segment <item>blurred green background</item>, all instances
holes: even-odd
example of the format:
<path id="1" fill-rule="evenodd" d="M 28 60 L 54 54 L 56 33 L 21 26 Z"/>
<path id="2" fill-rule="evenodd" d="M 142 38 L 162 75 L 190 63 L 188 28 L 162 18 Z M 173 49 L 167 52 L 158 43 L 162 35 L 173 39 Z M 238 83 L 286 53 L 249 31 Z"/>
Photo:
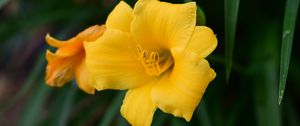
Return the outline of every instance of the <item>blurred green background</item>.
<path id="1" fill-rule="evenodd" d="M 299 0 L 289 0 L 290 4 L 286 5 L 286 0 L 197 0 L 197 5 L 204 11 L 206 18 L 206 25 L 213 29 L 218 39 L 218 47 L 208 58 L 212 68 L 216 71 L 217 77 L 208 87 L 202 100 L 195 112 L 191 122 L 187 123 L 183 119 L 174 117 L 158 110 L 155 115 L 152 126 L 183 126 L 187 125 L 194 126 L 254 126 L 300 126 L 300 68 L 299 51 L 300 31 L 299 14 L 296 13 Z M 12 126 L 16 125 L 25 126 L 62 126 L 66 125 L 77 126 L 106 126 L 110 125 L 117 126 L 124 126 L 129 125 L 121 116 L 119 111 L 125 91 L 116 91 L 110 90 L 98 92 L 94 95 L 88 95 L 77 89 L 75 82 L 71 82 L 62 88 L 50 88 L 44 84 L 45 68 L 45 49 L 49 48 L 46 44 L 44 38 L 47 32 L 58 39 L 68 39 L 91 25 L 104 23 L 108 14 L 118 2 L 117 0 L 0 0 L 0 126 Z M 278 91 L 280 77 L 287 78 L 285 92 L 282 103 L 278 104 Z M 288 76 L 280 72 L 281 65 L 284 70 L 284 63 L 288 63 L 290 57 Z M 290 56 L 286 53 L 281 54 L 282 49 L 292 52 Z M 132 6 L 136 0 L 124 0 Z M 188 0 L 168 1 L 174 3 L 182 3 Z M 288 43 L 282 46 L 282 42 L 291 42 L 295 41 L 292 45 Z M 294 39 L 291 37 L 294 29 Z M 292 22 L 296 22 L 295 27 Z M 284 59 L 281 63 L 280 59 Z"/>

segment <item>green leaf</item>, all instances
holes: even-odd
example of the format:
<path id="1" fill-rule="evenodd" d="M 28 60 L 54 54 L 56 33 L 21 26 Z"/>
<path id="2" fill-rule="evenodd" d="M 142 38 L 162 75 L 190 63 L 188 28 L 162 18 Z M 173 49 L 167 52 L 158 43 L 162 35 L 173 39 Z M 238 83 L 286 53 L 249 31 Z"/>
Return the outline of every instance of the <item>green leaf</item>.
<path id="1" fill-rule="evenodd" d="M 109 107 L 108 109 L 103 117 L 103 118 L 100 122 L 99 126 L 106 126 L 110 125 L 115 115 L 119 112 L 120 108 L 121 105 L 125 94 L 125 92 L 124 91 L 120 92 L 119 94 L 117 94 L 112 103 Z"/>
<path id="2" fill-rule="evenodd" d="M 226 61 L 225 63 L 226 81 L 228 82 L 231 71 L 232 66 L 233 54 L 235 37 L 237 20 L 239 5 L 239 0 L 225 0 L 225 21 L 225 57 Z"/>
<path id="3" fill-rule="evenodd" d="M 56 118 L 57 119 L 53 120 L 54 126 L 63 126 L 67 125 L 68 118 L 72 108 L 75 94 L 76 94 L 77 88 L 76 84 L 73 80 L 72 85 L 68 85 L 68 87 L 64 89 L 66 90 L 61 90 L 61 94 L 57 95 L 56 98 L 63 98 L 59 100 L 54 104 L 58 104 L 60 106 L 55 110 L 57 113 L 56 115 L 52 115 L 50 116 L 55 116 Z"/>
<path id="4" fill-rule="evenodd" d="M 197 6 L 197 12 L 196 25 L 199 26 L 207 24 L 206 23 L 206 17 L 204 12 L 201 7 Z"/>
<path id="5" fill-rule="evenodd" d="M 41 111 L 44 104 L 47 99 L 47 97 L 50 92 L 51 91 L 49 87 L 45 84 L 43 79 L 42 78 L 38 84 L 40 84 L 39 85 L 30 96 L 28 101 L 24 108 L 24 110 L 22 113 L 22 115 L 18 123 L 18 126 L 33 126 L 37 125 L 40 120 L 41 116 Z"/>
<path id="6" fill-rule="evenodd" d="M 198 106 L 196 110 L 196 112 L 198 119 L 200 125 L 201 123 L 201 126 L 212 126 L 210 119 L 206 110 L 206 107 L 203 99 Z"/>
<path id="7" fill-rule="evenodd" d="M 280 109 L 278 105 L 276 105 L 277 100 L 276 97 L 277 92 L 277 88 L 278 87 L 273 84 L 276 83 L 276 72 L 276 62 L 273 60 L 268 60 L 262 64 L 261 70 L 264 72 L 261 75 L 265 78 L 259 79 L 255 83 L 255 96 L 256 114 L 258 126 L 281 126 Z M 258 77 L 260 74 L 257 73 Z"/>
<path id="8" fill-rule="evenodd" d="M 279 92 L 278 103 L 280 104 L 282 100 L 284 93 L 286 82 L 289 66 L 290 58 L 292 49 L 292 45 L 294 33 L 295 26 L 297 15 L 299 4 L 299 0 L 287 0 L 286 3 L 285 11 L 283 28 L 282 39 L 281 53 L 280 68 L 280 73 L 279 88 Z"/>
<path id="9" fill-rule="evenodd" d="M 125 119 L 120 115 L 117 116 L 118 121 L 117 122 L 117 126 L 129 126 L 129 125 Z"/>
<path id="10" fill-rule="evenodd" d="M 280 27 L 278 22 L 272 22 L 272 20 L 265 18 L 263 22 L 267 22 L 266 24 L 262 24 L 255 29 L 255 39 L 252 41 L 260 42 L 253 45 L 258 48 L 256 48 L 251 55 L 255 55 L 250 60 L 255 67 L 254 72 L 249 75 L 250 79 L 249 80 L 253 86 L 253 90 L 256 120 L 256 125 L 261 126 L 281 126 L 282 122 L 280 107 L 277 103 L 278 89 L 276 82 L 278 82 L 279 77 L 277 76 L 279 73 L 278 63 L 279 59 L 278 55 L 280 39 L 279 41 L 277 37 L 276 39 L 276 35 L 280 34 Z M 261 34 L 265 34 L 262 36 L 257 36 Z"/>
<path id="11" fill-rule="evenodd" d="M 73 107 L 71 113 L 70 117 L 68 119 L 68 124 L 66 125 L 76 126 L 91 125 L 92 122 L 94 126 L 100 120 L 99 117 L 100 116 L 102 117 L 103 113 L 102 115 L 101 113 L 105 112 L 104 109 L 107 105 L 108 101 L 111 101 L 115 93 L 115 91 L 108 90 L 99 92 L 94 94 L 95 95 L 89 95 L 84 92 L 80 90 L 78 90 L 75 97 L 74 102 L 72 106 Z M 53 106 L 55 106 L 56 107 L 54 102 Z"/>

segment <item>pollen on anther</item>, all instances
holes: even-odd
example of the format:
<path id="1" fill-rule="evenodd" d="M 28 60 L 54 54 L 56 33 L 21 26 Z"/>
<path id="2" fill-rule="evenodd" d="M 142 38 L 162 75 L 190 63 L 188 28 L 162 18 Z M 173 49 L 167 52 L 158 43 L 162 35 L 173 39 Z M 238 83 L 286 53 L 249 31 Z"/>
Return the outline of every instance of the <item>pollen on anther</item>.
<path id="1" fill-rule="evenodd" d="M 158 75 L 162 73 L 161 69 L 160 71 L 159 62 L 159 53 L 155 51 L 149 51 L 145 49 L 142 49 L 140 45 L 138 45 L 137 48 L 138 58 L 141 62 L 145 69 L 147 73 L 147 74 L 152 75 Z"/>

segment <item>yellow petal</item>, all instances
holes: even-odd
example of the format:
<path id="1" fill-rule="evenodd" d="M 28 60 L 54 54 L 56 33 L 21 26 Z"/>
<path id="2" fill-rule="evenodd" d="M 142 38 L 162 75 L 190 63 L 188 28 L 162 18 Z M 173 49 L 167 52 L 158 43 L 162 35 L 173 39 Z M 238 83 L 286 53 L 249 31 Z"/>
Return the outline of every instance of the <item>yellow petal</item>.
<path id="1" fill-rule="evenodd" d="M 106 28 L 105 29 L 105 25 L 94 25 L 86 29 L 70 39 L 64 41 L 58 40 L 52 37 L 48 34 L 47 34 L 45 38 L 46 38 L 46 42 L 51 46 L 59 48 L 61 47 L 73 45 L 77 43 L 83 43 L 83 41 L 93 41 L 102 35 Z"/>
<path id="2" fill-rule="evenodd" d="M 84 54 L 83 46 L 83 42 L 77 41 L 79 42 L 74 42 L 74 43 L 63 46 L 57 49 L 55 53 L 57 55 L 65 57 L 70 57 L 75 56 L 80 54 Z"/>
<path id="3" fill-rule="evenodd" d="M 111 29 L 107 29 L 104 33 L 102 37 L 93 42 L 85 43 L 84 44 L 86 52 L 86 63 L 91 80 L 93 85 L 97 90 L 112 89 L 126 89 L 135 87 L 140 85 L 147 80 L 151 79 L 146 73 L 143 67 L 139 61 L 135 52 L 136 50 L 136 46 L 132 45 L 132 40 L 129 33 L 124 32 L 117 30 Z"/>
<path id="4" fill-rule="evenodd" d="M 120 30 L 125 32 L 129 32 L 130 30 L 130 26 L 132 19 L 133 15 L 132 13 L 132 9 L 128 4 L 123 1 L 120 1 L 120 2 L 113 10 L 109 15 L 106 22 L 106 26 L 109 28 L 112 28 Z"/>
<path id="5" fill-rule="evenodd" d="M 46 53 L 46 60 L 49 61 L 54 60 L 60 57 L 56 55 L 49 50 L 47 48 Z"/>
<path id="6" fill-rule="evenodd" d="M 46 69 L 46 79 L 45 77 L 46 82 L 49 86 L 58 87 L 60 87 L 64 85 L 65 83 L 70 81 L 74 77 L 73 70 L 73 65 L 75 60 L 71 57 L 72 58 L 68 58 L 62 57 L 53 53 L 48 50 L 47 49 L 46 55 L 46 59 L 48 62 Z"/>
<path id="7" fill-rule="evenodd" d="M 79 54 L 84 54 L 83 46 L 83 42 L 93 41 L 95 40 L 102 35 L 105 30 L 106 29 L 104 25 L 96 25 L 92 26 L 79 33 L 79 34 L 74 37 L 70 39 L 65 41 L 61 41 L 51 37 L 49 34 L 47 34 L 46 39 L 47 43 L 52 46 L 54 47 L 58 47 L 57 52 L 56 50 L 55 54 L 60 56 L 67 57 L 75 56 Z"/>
<path id="8" fill-rule="evenodd" d="M 76 81 L 79 88 L 89 94 L 94 94 L 95 90 L 89 83 L 88 76 L 88 74 L 84 60 L 85 62 L 85 60 L 84 58 L 81 63 L 77 66 L 75 71 Z"/>
<path id="9" fill-rule="evenodd" d="M 139 0 L 135 5 L 133 12 L 134 12 L 134 18 L 132 22 L 131 28 L 131 32 L 134 40 L 142 45 L 142 46 L 150 48 L 155 48 L 171 49 L 171 47 L 179 46 L 180 47 L 185 47 L 191 37 L 192 34 L 195 27 L 196 19 L 196 2 L 191 2 L 184 4 L 173 4 L 159 1 L 155 0 Z"/>
<path id="10" fill-rule="evenodd" d="M 71 44 L 77 41 L 77 39 L 76 38 L 72 38 L 68 40 L 64 41 L 58 40 L 52 37 L 48 34 L 47 34 L 45 38 L 46 38 L 46 42 L 51 46 L 56 47 L 61 47 L 66 45 Z"/>
<path id="11" fill-rule="evenodd" d="M 191 39 L 187 47 L 187 50 L 196 53 L 200 58 L 204 58 L 206 57 L 216 48 L 217 44 L 217 39 L 214 33 L 210 28 L 203 26 L 197 26 L 195 29 Z"/>
<path id="12" fill-rule="evenodd" d="M 72 80 L 75 74 L 79 88 L 86 92 L 91 94 L 94 93 L 94 88 L 88 85 L 88 80 L 87 71 L 85 67 L 84 59 L 85 55 L 85 51 L 83 47 L 83 42 L 93 41 L 100 37 L 106 29 L 104 25 L 94 25 L 84 30 L 74 37 L 70 39 L 65 41 L 61 41 L 51 37 L 48 33 L 46 39 L 47 43 L 52 46 L 57 47 L 56 53 L 53 53 L 48 50 L 47 49 L 46 58 L 48 62 L 46 69 L 46 83 L 51 86 L 55 86 L 58 87 L 62 86 L 67 82 Z"/>
<path id="13" fill-rule="evenodd" d="M 76 37 L 80 42 L 81 40 L 81 43 L 85 42 L 94 41 L 99 37 L 101 37 L 106 29 L 105 25 L 95 25 L 93 26 L 92 26 L 79 33 Z"/>
<path id="14" fill-rule="evenodd" d="M 49 34 L 47 34 L 46 39 L 47 43 L 51 46 L 56 47 L 58 47 L 57 52 L 56 50 L 55 54 L 60 56 L 65 57 L 73 56 L 81 52 L 79 51 L 82 51 L 82 42 L 78 41 L 75 37 L 65 41 L 61 41 L 51 37 Z"/>
<path id="15" fill-rule="evenodd" d="M 128 90 L 124 99 L 123 104 L 121 108 L 121 113 L 122 115 L 131 125 L 136 126 L 150 126 L 152 121 L 153 116 L 157 107 L 156 107 L 152 101 L 151 96 L 151 91 L 153 84 L 154 83 L 149 83 L 140 87 Z"/>
<path id="16" fill-rule="evenodd" d="M 152 97 L 155 104 L 164 112 L 173 114 L 174 116 L 186 118 L 184 119 L 189 122 L 191 118 L 194 111 L 201 99 L 209 83 L 214 79 L 216 75 L 214 71 L 210 67 L 208 62 L 204 59 L 199 59 L 196 54 L 183 52 L 182 49 L 172 49 L 172 54 L 174 58 L 174 66 L 173 70 L 167 73 L 163 77 L 160 82 L 155 85 L 152 90 Z"/>

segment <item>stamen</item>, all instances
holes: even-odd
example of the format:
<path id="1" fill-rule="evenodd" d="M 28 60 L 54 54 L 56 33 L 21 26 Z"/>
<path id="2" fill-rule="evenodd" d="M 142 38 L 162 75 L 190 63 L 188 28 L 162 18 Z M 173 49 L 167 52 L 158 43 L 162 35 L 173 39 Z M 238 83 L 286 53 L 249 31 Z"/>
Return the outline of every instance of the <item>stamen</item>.
<path id="1" fill-rule="evenodd" d="M 166 57 L 160 58 L 159 53 L 156 51 L 150 51 L 150 54 L 148 50 L 144 49 L 139 45 L 137 47 L 138 57 L 145 69 L 148 75 L 153 75 L 157 76 L 159 75 L 168 69 L 173 63 L 172 57 L 168 56 L 166 60 Z M 159 65 L 162 64 L 162 67 Z"/>

